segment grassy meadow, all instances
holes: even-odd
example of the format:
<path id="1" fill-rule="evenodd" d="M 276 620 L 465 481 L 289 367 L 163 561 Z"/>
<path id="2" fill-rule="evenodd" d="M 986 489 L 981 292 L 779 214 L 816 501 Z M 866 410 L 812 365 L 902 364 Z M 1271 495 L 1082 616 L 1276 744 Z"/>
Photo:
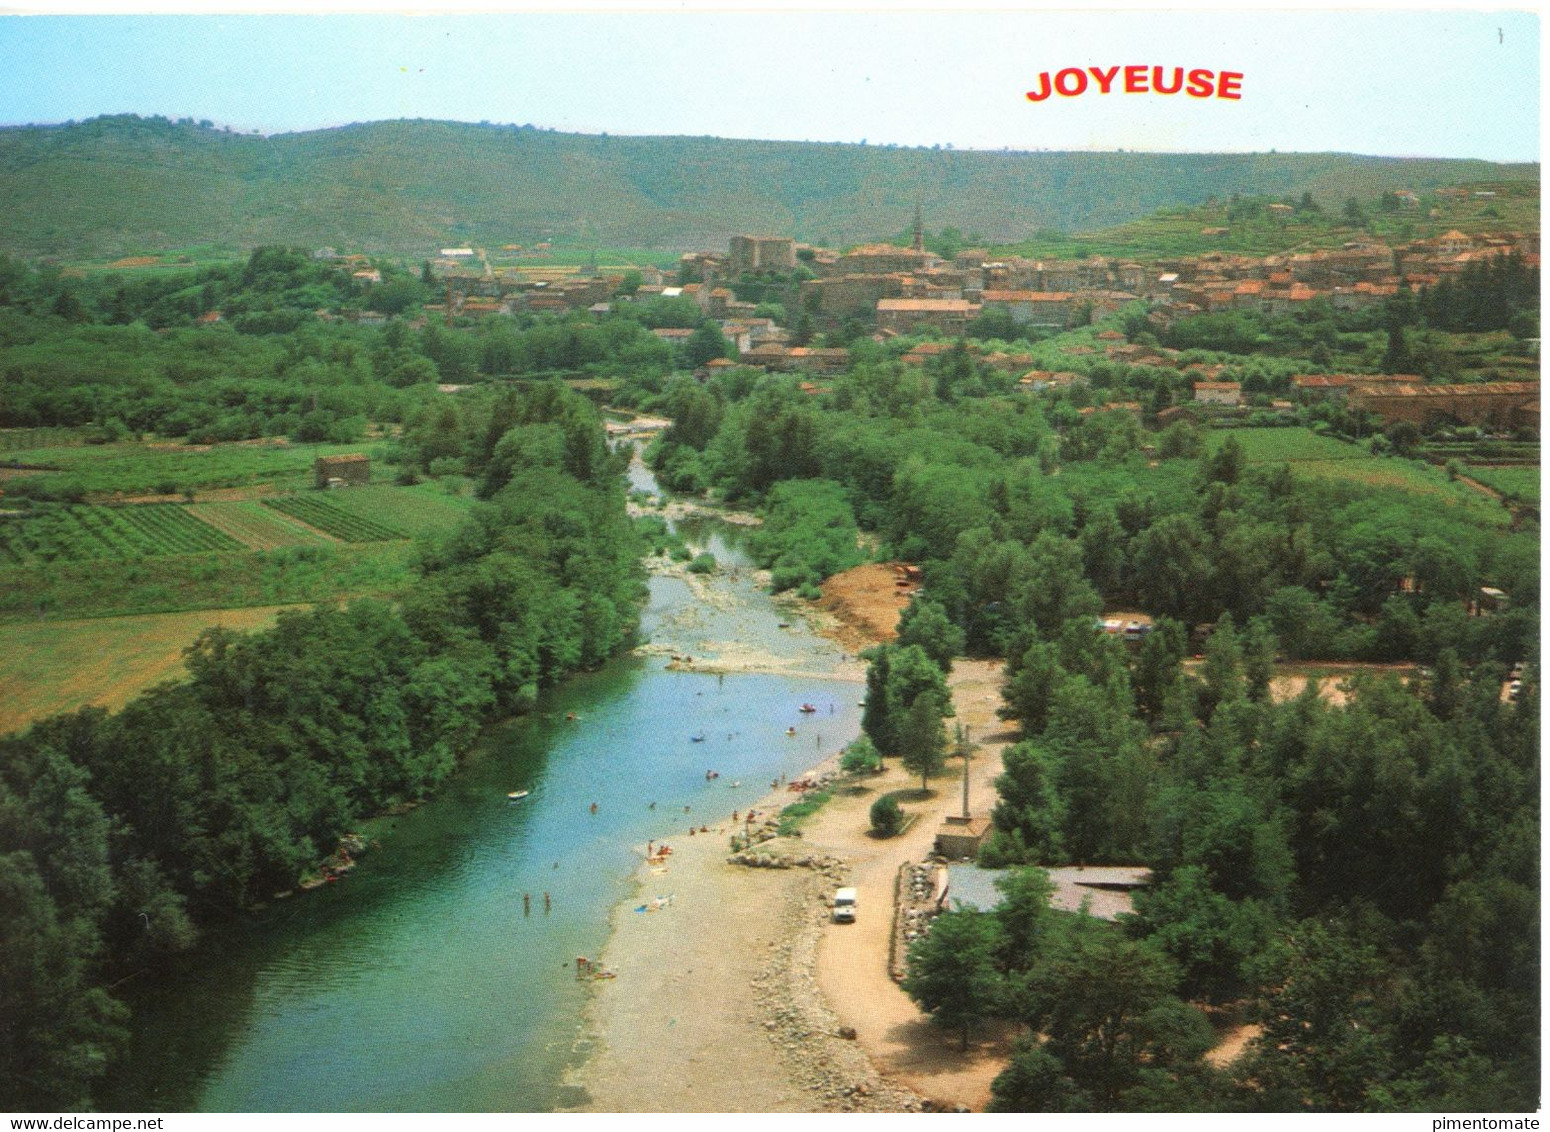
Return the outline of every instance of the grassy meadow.
<path id="1" fill-rule="evenodd" d="M 1472 478 L 1506 495 L 1514 496 L 1527 502 L 1538 503 L 1541 496 L 1541 468 L 1537 466 L 1492 467 L 1470 467 L 1467 474 Z"/>
<path id="2" fill-rule="evenodd" d="M 207 445 L 130 441 L 102 445 L 60 444 L 43 446 L 7 448 L 3 464 L 47 470 L 29 473 L 24 477 L 43 491 L 76 490 L 99 496 L 169 495 L 265 485 L 274 490 L 299 490 L 312 486 L 312 462 L 321 456 L 361 452 L 375 456 L 376 448 L 370 443 L 346 445 L 297 444 L 276 440 Z M 63 430 L 39 430 L 57 434 Z"/>
<path id="3" fill-rule="evenodd" d="M 1232 436 L 1244 450 L 1249 465 L 1287 462 L 1294 475 L 1337 483 L 1358 484 L 1371 488 L 1385 488 L 1428 497 L 1446 506 L 1462 508 L 1478 520 L 1494 525 L 1509 523 L 1510 517 L 1506 510 L 1467 485 L 1450 480 L 1445 470 L 1421 461 L 1371 455 L 1365 446 L 1314 433 L 1306 429 L 1238 429 L 1212 431 L 1206 436 L 1209 447 L 1214 452 Z"/>
<path id="4" fill-rule="evenodd" d="M 240 609 L 11 624 L 6 629 L 7 648 L 0 651 L 0 735 L 22 728 L 38 719 L 92 705 L 118 709 L 145 687 L 183 674 L 183 651 L 209 626 L 245 630 L 269 628 L 282 606 L 263 606 Z"/>

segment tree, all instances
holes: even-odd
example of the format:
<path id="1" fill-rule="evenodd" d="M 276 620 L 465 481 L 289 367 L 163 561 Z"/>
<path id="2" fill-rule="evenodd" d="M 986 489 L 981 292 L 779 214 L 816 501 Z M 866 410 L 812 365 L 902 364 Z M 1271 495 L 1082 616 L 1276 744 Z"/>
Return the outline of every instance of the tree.
<path id="1" fill-rule="evenodd" d="M 1028 546 L 1025 570 L 1014 585 L 1010 597 L 1013 608 L 1022 621 L 1030 621 L 1042 630 L 1053 633 L 1063 624 L 1072 619 L 1097 615 L 1102 605 L 1099 595 L 1084 575 L 1081 544 L 1046 530 Z"/>
<path id="2" fill-rule="evenodd" d="M 993 913 L 1000 930 L 998 962 L 1002 971 L 1025 971 L 1039 961 L 1056 930 L 1055 923 L 1061 914 L 1050 908 L 1055 885 L 1042 867 L 1010 868 L 994 882 L 1002 898 Z"/>
<path id="3" fill-rule="evenodd" d="M 813 318 L 807 311 L 803 310 L 797 315 L 792 324 L 792 343 L 796 346 L 807 346 L 811 341 L 814 334 Z"/>
<path id="4" fill-rule="evenodd" d="M 894 795 L 890 793 L 877 798 L 869 809 L 869 819 L 872 830 L 879 836 L 891 837 L 897 834 L 903 825 L 904 815 Z"/>
<path id="5" fill-rule="evenodd" d="M 1220 704 L 1245 697 L 1242 676 L 1243 659 L 1231 613 L 1223 613 L 1205 644 L 1204 674 L 1206 686 L 1205 706 L 1208 712 Z"/>
<path id="6" fill-rule="evenodd" d="M 929 776 L 938 773 L 945 764 L 947 741 L 943 718 L 947 711 L 947 705 L 937 689 L 926 689 L 916 696 L 907 710 L 900 726 L 898 740 L 901 760 L 905 769 L 922 774 L 922 792 L 927 789 Z"/>
<path id="7" fill-rule="evenodd" d="M 1262 1102 L 1269 1111 L 1355 1111 L 1365 1108 L 1369 1089 L 1393 1076 L 1393 1060 L 1377 1006 L 1389 973 L 1374 946 L 1358 939 L 1346 924 L 1311 919 L 1302 921 L 1273 945 L 1260 976 L 1261 984 L 1269 989 L 1257 1012 L 1264 1031 L 1250 1043 L 1251 1056 L 1241 1072 L 1262 1094 Z"/>
<path id="8" fill-rule="evenodd" d="M 1104 506 L 1090 516 L 1082 528 L 1080 536 L 1084 571 L 1101 595 L 1118 595 L 1125 587 L 1128 575 L 1126 557 L 1127 537 L 1112 508 Z"/>
<path id="9" fill-rule="evenodd" d="M 1411 421 L 1399 420 L 1386 427 L 1383 434 L 1400 456 L 1408 456 L 1420 438 L 1420 429 Z M 1390 369 L 1385 362 L 1385 368 L 1390 372 L 1402 372 L 1397 369 Z"/>
<path id="10" fill-rule="evenodd" d="M 728 357 L 729 344 L 718 325 L 714 321 L 706 320 L 691 335 L 685 345 L 685 357 L 692 366 L 701 366 L 712 360 Z"/>
<path id="11" fill-rule="evenodd" d="M 1428 691 L 1427 702 L 1433 712 L 1439 719 L 1450 720 L 1458 712 L 1463 701 L 1463 672 L 1457 652 L 1451 648 L 1445 648 L 1438 653 Z"/>
<path id="12" fill-rule="evenodd" d="M 1040 733 L 1046 724 L 1056 688 L 1068 674 L 1061 663 L 1059 649 L 1055 644 L 1042 640 L 1034 640 L 1020 656 L 1015 653 L 1009 658 L 1002 688 L 1003 706 L 997 710 L 1002 719 L 1018 719 L 1023 735 L 1031 737 Z"/>
<path id="13" fill-rule="evenodd" d="M 907 993 L 942 1025 L 960 1030 L 962 1049 L 967 1049 L 971 1026 L 994 1012 L 1001 998 L 1002 980 L 996 968 L 995 957 L 999 941 L 996 921 L 992 916 L 972 909 L 962 909 L 937 916 L 931 923 L 929 932 L 911 945 L 908 957 L 908 973 L 902 984 Z"/>
<path id="14" fill-rule="evenodd" d="M 1229 435 L 1217 449 L 1205 456 L 1202 462 L 1202 474 L 1207 483 L 1235 484 L 1240 480 L 1247 465 L 1247 457 L 1241 445 L 1234 436 Z"/>
<path id="15" fill-rule="evenodd" d="M 1199 620 L 1215 601 L 1209 583 L 1213 568 L 1214 541 L 1193 514 L 1177 513 L 1164 516 L 1133 540 L 1131 556 L 1137 590 L 1145 609 L 1190 623 Z"/>
<path id="16" fill-rule="evenodd" d="M 1255 900 L 1234 901 L 1209 887 L 1203 867 L 1192 865 L 1177 870 L 1163 882 L 1137 894 L 1133 932 L 1151 940 L 1179 965 L 1182 973 L 1181 992 L 1192 999 L 1201 998 L 1220 1003 L 1240 998 L 1245 988 L 1244 965 L 1264 947 L 1274 920 L 1267 907 Z"/>
<path id="17" fill-rule="evenodd" d="M 1063 831 L 1067 821 L 1067 808 L 1058 788 L 1059 769 L 1050 753 L 1030 742 L 1022 742 L 1007 748 L 1003 754 L 1004 770 L 996 783 L 998 798 L 993 814 L 995 829 L 984 855 L 990 860 L 1016 863 L 1049 862 L 1063 859 L 1065 846 Z"/>
<path id="18" fill-rule="evenodd" d="M 1278 643 L 1265 618 L 1257 617 L 1251 620 L 1240 641 L 1245 686 L 1249 699 L 1262 703 L 1268 698 L 1270 683 L 1273 677 Z"/>
<path id="19" fill-rule="evenodd" d="M 868 662 L 861 726 L 864 734 L 879 752 L 886 753 L 895 751 L 894 728 L 890 717 L 887 692 L 893 650 L 886 643 L 862 652 L 860 657 Z"/>
<path id="20" fill-rule="evenodd" d="M 953 657 L 962 654 L 965 647 L 965 635 L 963 630 L 950 622 L 942 604 L 917 596 L 900 616 L 897 639 L 900 646 L 917 645 L 946 673 L 951 673 Z"/>
<path id="21" fill-rule="evenodd" d="M 876 748 L 866 736 L 862 735 L 846 747 L 841 759 L 841 770 L 848 774 L 856 774 L 873 773 L 881 769 L 882 765 L 881 757 Z"/>
<path id="22" fill-rule="evenodd" d="M 941 717 L 952 715 L 951 700 L 942 671 L 918 645 L 899 646 L 890 644 L 877 647 L 863 654 L 869 665 L 862 721 L 862 729 L 881 753 L 886 754 L 901 753 L 906 716 L 917 697 L 926 692 L 934 693 L 938 731 Z M 945 734 L 941 742 L 945 750 Z"/>
<path id="23" fill-rule="evenodd" d="M 1144 639 L 1139 649 L 1132 678 L 1132 684 L 1138 707 L 1152 720 L 1161 714 L 1166 691 L 1178 677 L 1188 641 L 1188 632 L 1184 625 L 1170 618 L 1160 617 L 1153 623 L 1152 630 Z"/>
<path id="24" fill-rule="evenodd" d="M 1032 1030 L 1046 1034 L 1042 1057 L 1023 1056 L 1016 1072 L 992 1085 L 999 1111 L 1125 1111 L 1185 1100 L 1192 1083 L 1208 1081 L 1210 1074 L 1200 1059 L 1215 1039 L 1205 1016 L 1173 995 L 1179 976 L 1171 963 L 1147 943 L 1130 940 L 1113 925 L 1082 915 L 1071 920 L 1053 942 L 1046 957 L 1034 965 L 1022 981 L 1020 1016 Z"/>
<path id="25" fill-rule="evenodd" d="M 62 913 L 46 890 L 46 883 L 28 851 L 0 853 L 0 898 L 6 910 L 0 922 L 0 1004 L 6 1022 L 0 1028 L 0 1095 L 11 1109 L 76 1110 L 89 1107 L 91 1087 L 127 1036 L 122 1026 L 128 1011 L 100 988 L 90 986 L 98 943 L 93 926 Z"/>

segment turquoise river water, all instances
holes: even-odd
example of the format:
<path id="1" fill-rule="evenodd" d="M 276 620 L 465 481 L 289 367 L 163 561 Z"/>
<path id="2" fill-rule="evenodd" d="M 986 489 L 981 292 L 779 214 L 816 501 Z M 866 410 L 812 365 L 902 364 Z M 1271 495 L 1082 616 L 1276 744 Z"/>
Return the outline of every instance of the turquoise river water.
<path id="1" fill-rule="evenodd" d="M 754 802 L 778 775 L 801 772 L 856 735 L 858 686 L 824 677 L 674 672 L 655 656 L 623 658 L 546 696 L 533 715 L 492 728 L 434 800 L 405 815 L 370 823 L 377 846 L 341 882 L 276 902 L 253 917 L 209 932 L 194 962 L 174 977 L 119 987 L 135 1012 L 131 1054 L 98 1098 L 104 1111 L 545 1111 L 574 1102 L 562 1078 L 586 1052 L 582 1024 L 589 988 L 572 977 L 574 957 L 600 954 L 614 908 L 631 896 L 645 840 L 684 837 L 690 821 L 710 823 Z M 841 651 L 796 622 L 782 629 L 780 612 L 746 575 L 723 571 L 712 583 L 713 601 L 700 601 L 680 578 L 653 577 L 642 635 L 710 661 L 715 641 L 734 641 L 784 660 L 788 669 L 819 674 L 831 671 Z M 715 520 L 682 523 L 685 535 L 728 567 L 748 566 L 740 530 Z M 630 476 L 637 487 L 654 488 L 638 461 Z M 523 788 L 532 794 L 515 805 L 505 795 Z"/>

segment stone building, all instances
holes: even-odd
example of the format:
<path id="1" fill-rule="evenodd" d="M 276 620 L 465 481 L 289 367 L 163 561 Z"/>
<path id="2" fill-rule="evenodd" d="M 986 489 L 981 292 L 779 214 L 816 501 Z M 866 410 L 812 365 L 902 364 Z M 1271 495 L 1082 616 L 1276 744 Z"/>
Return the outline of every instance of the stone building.
<path id="1" fill-rule="evenodd" d="M 370 481 L 370 467 L 368 455 L 358 453 L 318 457 L 314 463 L 315 487 L 323 489 L 353 485 L 368 485 Z"/>
<path id="2" fill-rule="evenodd" d="M 935 299 L 897 298 L 879 300 L 876 307 L 877 327 L 881 330 L 906 334 L 920 327 L 932 327 L 951 335 L 962 334 L 968 322 L 979 311 L 964 299 Z"/>
<path id="3" fill-rule="evenodd" d="M 795 242 L 792 238 L 772 237 L 732 236 L 729 243 L 728 274 L 734 279 L 744 274 L 757 274 L 770 271 L 786 273 L 792 271 L 796 265 Z"/>

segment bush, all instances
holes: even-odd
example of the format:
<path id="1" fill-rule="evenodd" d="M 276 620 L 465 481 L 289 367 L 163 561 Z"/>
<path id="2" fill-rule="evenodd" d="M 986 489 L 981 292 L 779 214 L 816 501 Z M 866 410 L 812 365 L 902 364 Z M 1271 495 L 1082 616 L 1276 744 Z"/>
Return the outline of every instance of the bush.
<path id="1" fill-rule="evenodd" d="M 832 791 L 826 789 L 807 793 L 801 800 L 783 808 L 778 816 L 777 834 L 782 837 L 800 836 L 800 826 L 805 819 L 815 813 L 834 797 Z"/>
<path id="2" fill-rule="evenodd" d="M 694 557 L 687 568 L 689 572 L 699 574 L 713 573 L 717 567 L 717 562 L 712 554 L 705 552 Z"/>
<path id="3" fill-rule="evenodd" d="M 869 738 L 863 735 L 849 745 L 842 756 L 840 766 L 844 772 L 851 774 L 874 773 L 882 769 L 882 759 L 876 748 Z"/>
<path id="4" fill-rule="evenodd" d="M 892 794 L 886 794 L 875 801 L 870 809 L 869 815 L 872 830 L 879 836 L 892 837 L 901 831 L 905 815 Z"/>
<path id="5" fill-rule="evenodd" d="M 858 525 L 843 486 L 829 480 L 789 480 L 778 483 L 770 492 L 764 524 L 753 539 L 753 555 L 760 566 L 772 570 L 772 587 L 775 593 L 797 588 L 806 596 L 812 595 L 825 578 L 861 563 L 865 558 L 857 546 Z"/>

